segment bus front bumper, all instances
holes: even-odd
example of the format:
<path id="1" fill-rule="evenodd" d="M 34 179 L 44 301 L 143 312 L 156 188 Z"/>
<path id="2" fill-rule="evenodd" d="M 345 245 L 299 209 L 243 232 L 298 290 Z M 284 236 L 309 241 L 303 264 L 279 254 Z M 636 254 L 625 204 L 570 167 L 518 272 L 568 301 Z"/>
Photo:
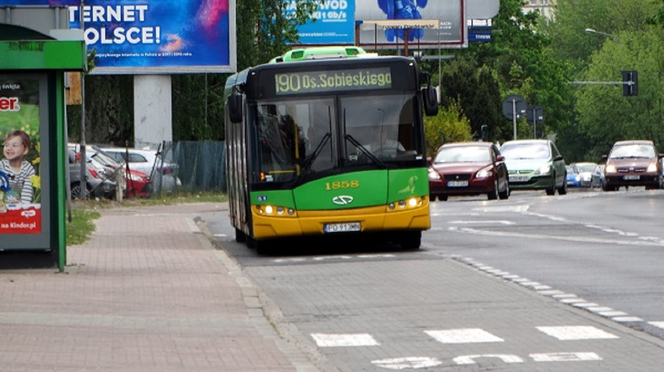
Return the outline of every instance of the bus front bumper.
<path id="1" fill-rule="evenodd" d="M 402 210 L 389 211 L 386 206 L 360 208 L 351 210 L 329 211 L 299 211 L 297 217 L 277 217 L 261 215 L 252 210 L 253 216 L 253 239 L 261 240 L 284 237 L 335 234 L 326 231 L 326 227 L 335 226 L 344 226 L 355 223 L 359 223 L 359 231 L 350 232 L 374 232 L 404 230 L 422 231 L 430 228 L 429 202 L 427 197 L 423 205 Z"/>

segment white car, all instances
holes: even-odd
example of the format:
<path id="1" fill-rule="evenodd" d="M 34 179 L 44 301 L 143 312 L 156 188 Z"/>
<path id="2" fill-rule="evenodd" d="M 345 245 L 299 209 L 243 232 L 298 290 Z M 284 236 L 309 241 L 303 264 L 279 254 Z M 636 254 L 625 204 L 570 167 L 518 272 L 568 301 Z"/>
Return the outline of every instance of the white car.
<path id="1" fill-rule="evenodd" d="M 112 148 L 100 147 L 104 152 L 112 157 L 117 161 L 123 163 L 127 162 L 130 169 L 136 170 L 144 173 L 150 176 L 155 190 L 160 190 L 170 192 L 174 191 L 176 187 L 181 185 L 181 182 L 177 175 L 179 166 L 175 163 L 164 161 L 161 156 L 156 150 L 124 148 L 110 147 Z"/>

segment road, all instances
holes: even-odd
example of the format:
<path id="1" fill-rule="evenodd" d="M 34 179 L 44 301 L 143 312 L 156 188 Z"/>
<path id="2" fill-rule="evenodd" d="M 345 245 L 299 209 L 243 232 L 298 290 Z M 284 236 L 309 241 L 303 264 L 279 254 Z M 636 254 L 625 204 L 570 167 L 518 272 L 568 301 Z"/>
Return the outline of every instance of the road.
<path id="1" fill-rule="evenodd" d="M 487 201 L 483 198 L 456 198 L 431 204 L 432 228 L 423 235 L 423 249 L 411 253 L 362 241 L 298 240 L 296 249 L 281 250 L 270 256 L 258 256 L 255 252 L 233 241 L 233 232 L 224 214 L 204 216 L 211 232 L 264 294 L 265 311 L 281 335 L 304 350 L 322 371 L 447 370 L 456 371 L 508 368 L 512 371 L 659 371 L 664 353 L 664 314 L 661 264 L 664 260 L 664 233 L 660 228 L 664 204 L 664 192 L 632 189 L 627 192 L 606 193 L 586 190 L 573 190 L 566 196 L 550 196 L 534 192 L 514 192 L 508 200 Z"/>

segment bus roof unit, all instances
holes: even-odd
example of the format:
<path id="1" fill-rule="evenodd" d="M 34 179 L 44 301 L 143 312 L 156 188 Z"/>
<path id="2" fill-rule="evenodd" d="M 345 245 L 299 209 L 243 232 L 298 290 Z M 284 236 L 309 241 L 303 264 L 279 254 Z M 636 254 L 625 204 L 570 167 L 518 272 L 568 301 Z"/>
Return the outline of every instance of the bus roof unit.
<path id="1" fill-rule="evenodd" d="M 321 59 L 347 58 L 352 57 L 356 57 L 367 53 L 362 48 L 354 46 L 325 46 L 323 47 L 312 47 L 292 50 L 281 56 L 272 59 L 269 63 L 277 63 L 308 60 Z"/>

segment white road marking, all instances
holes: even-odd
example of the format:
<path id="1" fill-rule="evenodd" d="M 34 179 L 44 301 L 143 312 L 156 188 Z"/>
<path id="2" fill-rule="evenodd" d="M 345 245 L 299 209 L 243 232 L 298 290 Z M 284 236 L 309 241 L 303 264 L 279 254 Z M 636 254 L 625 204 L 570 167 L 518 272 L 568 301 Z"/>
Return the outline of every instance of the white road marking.
<path id="1" fill-rule="evenodd" d="M 648 324 L 664 329 L 664 322 L 660 321 L 656 322 L 649 322 Z"/>
<path id="2" fill-rule="evenodd" d="M 440 365 L 443 363 L 441 361 L 435 358 L 423 357 L 405 357 L 403 358 L 395 358 L 372 361 L 371 363 L 378 367 L 395 370 L 410 369 L 417 369 L 422 368 L 435 367 Z"/>
<path id="3" fill-rule="evenodd" d="M 376 346 L 381 345 L 370 335 L 365 333 L 361 334 L 330 334 L 314 333 L 310 335 L 315 341 L 319 347 L 338 347 L 361 346 Z"/>
<path id="4" fill-rule="evenodd" d="M 576 307 L 585 308 L 587 308 L 599 306 L 597 303 L 585 302 L 581 303 L 573 303 L 572 305 Z"/>
<path id="5" fill-rule="evenodd" d="M 481 355 L 469 355 L 456 357 L 452 360 L 458 365 L 476 364 L 474 359 L 481 358 L 497 358 L 501 359 L 504 363 L 522 363 L 523 359 L 515 355 L 499 354 L 485 354 Z"/>
<path id="6" fill-rule="evenodd" d="M 576 361 L 598 361 L 603 359 L 595 353 L 591 352 L 568 352 L 566 353 L 552 353 L 534 354 L 530 354 L 530 356 L 534 361 L 539 362 L 553 362 Z"/>
<path id="7" fill-rule="evenodd" d="M 535 327 L 539 330 L 544 333 L 563 341 L 572 340 L 601 339 L 617 339 L 619 337 L 597 328 L 590 326 L 555 326 L 553 327 Z"/>
<path id="8" fill-rule="evenodd" d="M 511 232 L 492 231 L 488 231 L 471 228 L 461 228 L 453 226 L 448 227 L 448 231 L 458 232 L 479 235 L 490 236 L 511 237 L 532 239 L 557 240 L 575 242 L 620 245 L 645 246 L 664 246 L 664 241 L 623 240 L 607 239 L 584 237 L 547 235 L 535 234 L 527 234 Z"/>
<path id="9" fill-rule="evenodd" d="M 586 303 L 587 301 L 583 299 L 579 298 L 566 298 L 559 301 L 559 302 L 568 304 L 581 303 Z"/>
<path id="10" fill-rule="evenodd" d="M 358 255 L 340 255 L 318 256 L 306 258 L 296 258 L 276 259 L 271 262 L 278 263 L 298 263 L 310 261 L 317 261 L 317 262 L 329 260 L 341 260 L 362 259 L 385 258 L 393 258 L 397 256 L 393 254 L 360 254 Z"/>
<path id="11" fill-rule="evenodd" d="M 497 224 L 510 225 L 514 225 L 515 223 L 511 221 L 501 220 L 473 220 L 469 221 L 451 221 L 448 223 L 453 224 Z"/>
<path id="12" fill-rule="evenodd" d="M 588 307 L 587 310 L 598 313 L 604 312 L 608 312 L 613 311 L 613 309 L 609 307 L 597 306 L 599 307 Z"/>
<path id="13" fill-rule="evenodd" d="M 613 317 L 612 320 L 619 322 L 640 322 L 644 320 L 640 318 L 633 316 L 625 316 L 621 317 Z"/>
<path id="14" fill-rule="evenodd" d="M 435 330 L 425 331 L 424 332 L 441 343 L 449 344 L 470 343 L 497 342 L 504 342 L 503 339 L 481 329 L 473 328 L 466 329 Z"/>
<path id="15" fill-rule="evenodd" d="M 600 315 L 607 317 L 613 317 L 624 316 L 628 315 L 627 313 L 620 311 L 609 311 L 605 312 L 599 312 L 599 316 Z"/>

